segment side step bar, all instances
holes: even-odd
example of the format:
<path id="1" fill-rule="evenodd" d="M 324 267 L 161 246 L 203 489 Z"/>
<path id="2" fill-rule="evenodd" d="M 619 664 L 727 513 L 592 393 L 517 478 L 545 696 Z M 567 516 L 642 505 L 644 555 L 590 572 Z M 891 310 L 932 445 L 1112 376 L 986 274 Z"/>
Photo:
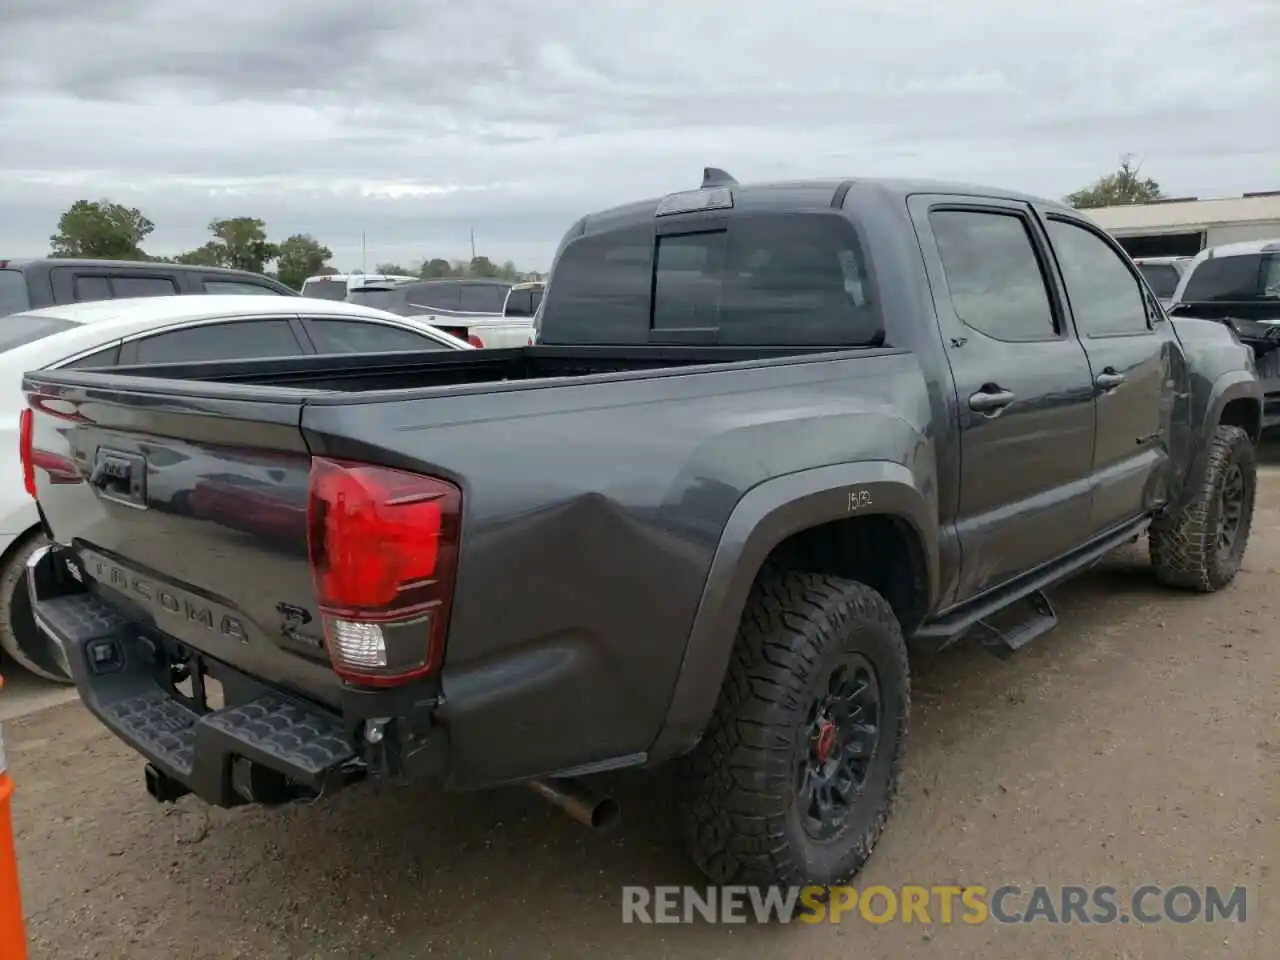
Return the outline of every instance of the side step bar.
<path id="1" fill-rule="evenodd" d="M 1051 603 L 1045 593 L 1037 590 L 1016 603 L 1009 611 L 1024 604 L 1029 607 L 1022 620 L 1010 628 L 1002 629 L 993 622 L 995 618 L 979 620 L 969 632 L 988 650 L 1001 659 L 1007 659 L 1028 643 L 1055 628 L 1058 620 Z"/>
<path id="2" fill-rule="evenodd" d="M 1057 623 L 1057 617 L 1044 591 L 1074 576 L 1097 563 L 1108 553 L 1141 535 L 1149 527 L 1150 519 L 1145 517 L 1108 532 L 1071 557 L 1034 570 L 1015 581 L 950 609 L 936 619 L 921 626 L 911 638 L 912 645 L 923 650 L 939 651 L 961 640 L 976 630 L 982 645 L 1004 657 L 1052 629 Z M 1016 626 L 1003 630 L 993 627 L 993 621 L 1001 614 L 1013 610 L 1025 600 L 1032 608 Z"/>

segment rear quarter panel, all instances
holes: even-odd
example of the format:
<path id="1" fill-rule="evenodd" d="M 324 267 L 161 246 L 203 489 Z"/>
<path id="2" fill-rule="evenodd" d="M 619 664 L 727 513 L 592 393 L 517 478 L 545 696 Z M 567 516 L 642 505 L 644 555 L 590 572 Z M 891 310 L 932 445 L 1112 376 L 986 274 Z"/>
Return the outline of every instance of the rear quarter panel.
<path id="1" fill-rule="evenodd" d="M 444 716 L 454 748 L 453 784 L 467 787 L 582 767 L 640 762 L 662 725 L 711 563 L 731 511 L 750 489 L 772 478 L 823 466 L 889 458 L 906 465 L 936 498 L 928 394 L 914 355 L 898 351 L 823 358 L 524 389 L 518 384 L 459 390 L 454 396 L 376 403 L 319 401 L 304 408 L 302 426 L 312 453 L 378 462 L 453 479 L 464 489 L 462 546 L 443 674 Z"/>

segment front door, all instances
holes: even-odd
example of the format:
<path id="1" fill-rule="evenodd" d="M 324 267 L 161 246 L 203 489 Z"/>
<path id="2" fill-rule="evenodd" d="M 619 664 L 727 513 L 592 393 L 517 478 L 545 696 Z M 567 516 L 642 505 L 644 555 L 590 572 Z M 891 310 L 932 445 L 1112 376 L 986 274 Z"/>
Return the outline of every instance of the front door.
<path id="1" fill-rule="evenodd" d="M 1183 374 L 1176 337 L 1170 324 L 1122 250 L 1095 227 L 1062 213 L 1047 213 L 1045 221 L 1076 328 L 1089 360 L 1097 401 L 1097 429 L 1092 468 L 1091 534 L 1099 534 L 1150 511 L 1164 499 L 1175 395 Z"/>
<path id="2" fill-rule="evenodd" d="M 961 444 L 961 476 L 956 518 L 961 554 L 961 582 L 955 600 L 962 601 L 1059 557 L 1079 543 L 1090 514 L 1089 482 L 1094 440 L 1093 381 L 1086 356 L 1056 295 L 1056 284 L 1048 282 L 1050 257 L 1043 233 L 1028 204 L 981 199 L 917 196 L 910 202 L 955 383 Z"/>

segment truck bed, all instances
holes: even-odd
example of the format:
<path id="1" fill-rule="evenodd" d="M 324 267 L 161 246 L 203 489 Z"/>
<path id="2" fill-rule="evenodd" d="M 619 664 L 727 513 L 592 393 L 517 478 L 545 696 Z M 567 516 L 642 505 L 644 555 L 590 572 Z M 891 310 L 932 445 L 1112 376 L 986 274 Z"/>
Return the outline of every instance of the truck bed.
<path id="1" fill-rule="evenodd" d="M 802 357 L 831 356 L 830 347 L 727 347 L 705 346 L 654 347 L 586 347 L 534 346 L 466 351 L 430 351 L 348 355 L 316 355 L 285 358 L 137 365 L 76 372 L 67 378 L 59 374 L 40 375 L 48 382 L 103 383 L 97 373 L 109 374 L 112 383 L 123 384 L 127 376 L 130 388 L 144 390 L 171 390 L 172 384 L 147 386 L 143 380 L 190 381 L 192 390 L 200 383 L 240 384 L 350 393 L 411 390 L 451 387 L 514 385 L 555 378 L 681 372 L 690 367 L 717 365 L 731 367 Z M 846 348 L 838 352 L 866 354 L 866 349 L 851 351 Z"/>
<path id="2" fill-rule="evenodd" d="M 452 486 L 461 500 L 448 547 L 452 580 L 442 664 L 431 676 L 441 703 L 433 714 L 449 731 L 452 784 L 479 786 L 501 777 L 533 776 L 610 758 L 644 755 L 660 731 L 712 560 L 731 513 L 748 490 L 781 473 L 883 459 L 887 447 L 917 466 L 933 456 L 921 441 L 931 416 L 928 387 L 916 355 L 900 349 L 760 349 L 704 347 L 525 348 L 27 373 L 23 384 L 31 409 L 36 488 L 52 540 L 70 553 L 95 597 L 157 641 L 206 658 L 213 676 L 250 678 L 315 709 L 352 717 L 351 691 L 329 662 L 310 548 L 317 464 L 358 465 Z"/>

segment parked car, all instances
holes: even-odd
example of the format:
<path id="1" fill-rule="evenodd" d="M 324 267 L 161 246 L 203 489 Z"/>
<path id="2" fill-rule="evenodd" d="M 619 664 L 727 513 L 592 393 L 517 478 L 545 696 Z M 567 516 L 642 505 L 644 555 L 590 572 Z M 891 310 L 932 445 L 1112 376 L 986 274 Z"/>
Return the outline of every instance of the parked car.
<path id="1" fill-rule="evenodd" d="M 303 282 L 301 294 L 306 297 L 339 301 L 346 300 L 351 292 L 369 284 L 386 283 L 418 279 L 410 276 L 386 274 L 333 274 L 311 276 Z"/>
<path id="2" fill-rule="evenodd" d="M 521 313 L 525 299 L 523 292 L 511 304 L 510 295 L 516 288 L 511 284 L 497 281 L 447 279 L 369 284 L 351 292 L 347 300 L 432 323 L 441 329 L 480 348 L 523 346 L 530 344 L 533 331 L 533 312 Z M 526 301 L 534 308 L 532 288 Z M 515 312 L 509 315 L 504 312 L 510 304 Z"/>
<path id="3" fill-rule="evenodd" d="M 1167 309 L 1175 317 L 1193 317 L 1214 320 L 1228 325 L 1253 351 L 1264 391 L 1264 428 L 1280 425 L 1280 238 L 1228 244 L 1206 249 L 1190 261 Z"/>
<path id="4" fill-rule="evenodd" d="M 1262 398 L 1249 350 L 1219 323 L 1171 320 L 1119 245 L 1073 208 L 999 189 L 860 179 L 744 186 L 710 169 L 701 188 L 584 217 L 567 232 L 551 269 L 535 347 L 424 356 L 340 384 L 341 359 L 246 362 L 233 380 L 164 369 L 29 372 L 24 465 L 53 539 L 28 562 L 35 617 L 63 653 L 87 708 L 144 758 L 148 791 L 160 801 L 190 793 L 215 806 L 313 799 L 367 776 L 429 782 L 460 791 L 524 782 L 589 824 L 610 820 L 616 809 L 583 779 L 602 770 L 680 763 L 680 828 L 694 859 L 717 883 L 840 883 L 862 867 L 888 821 L 902 763 L 911 696 L 908 642 L 929 650 L 972 638 L 1007 656 L 1057 624 L 1046 590 L 1146 532 L 1156 579 L 1175 588 L 1211 593 L 1233 582 L 1248 544 Z M 251 487 L 280 514 L 231 527 L 151 499 L 146 479 L 157 450 L 197 461 L 196 476 Z"/>
<path id="5" fill-rule="evenodd" d="M 1141 257 L 1133 259 L 1144 279 L 1162 305 L 1167 308 L 1172 301 L 1177 286 L 1193 258 L 1189 257 Z"/>
<path id="6" fill-rule="evenodd" d="M 412 350 L 470 349 L 465 343 L 424 324 L 354 305 L 276 296 L 215 295 L 204 297 L 168 297 L 76 304 L 18 313 L 0 322 L 0 411 L 0 463 L 6 467 L 0 471 L 0 649 L 22 666 L 47 679 L 68 681 L 32 623 L 23 578 L 26 560 L 43 541 L 34 502 L 22 486 L 17 458 L 19 410 L 25 405 L 20 390 L 22 372 L 122 365 L 226 360 L 251 357 L 293 357 L 312 354 L 343 355 Z M 167 455 L 157 447 L 152 455 L 156 465 Z M 241 497 L 240 508 L 252 502 Z"/>
<path id="7" fill-rule="evenodd" d="M 0 259 L 0 316 L 56 305 L 124 298 L 170 296 L 186 294 L 229 294 L 297 296 L 296 292 L 285 285 L 266 276 L 239 270 L 147 261 L 121 261 L 82 259 L 39 258 L 35 259 Z"/>

